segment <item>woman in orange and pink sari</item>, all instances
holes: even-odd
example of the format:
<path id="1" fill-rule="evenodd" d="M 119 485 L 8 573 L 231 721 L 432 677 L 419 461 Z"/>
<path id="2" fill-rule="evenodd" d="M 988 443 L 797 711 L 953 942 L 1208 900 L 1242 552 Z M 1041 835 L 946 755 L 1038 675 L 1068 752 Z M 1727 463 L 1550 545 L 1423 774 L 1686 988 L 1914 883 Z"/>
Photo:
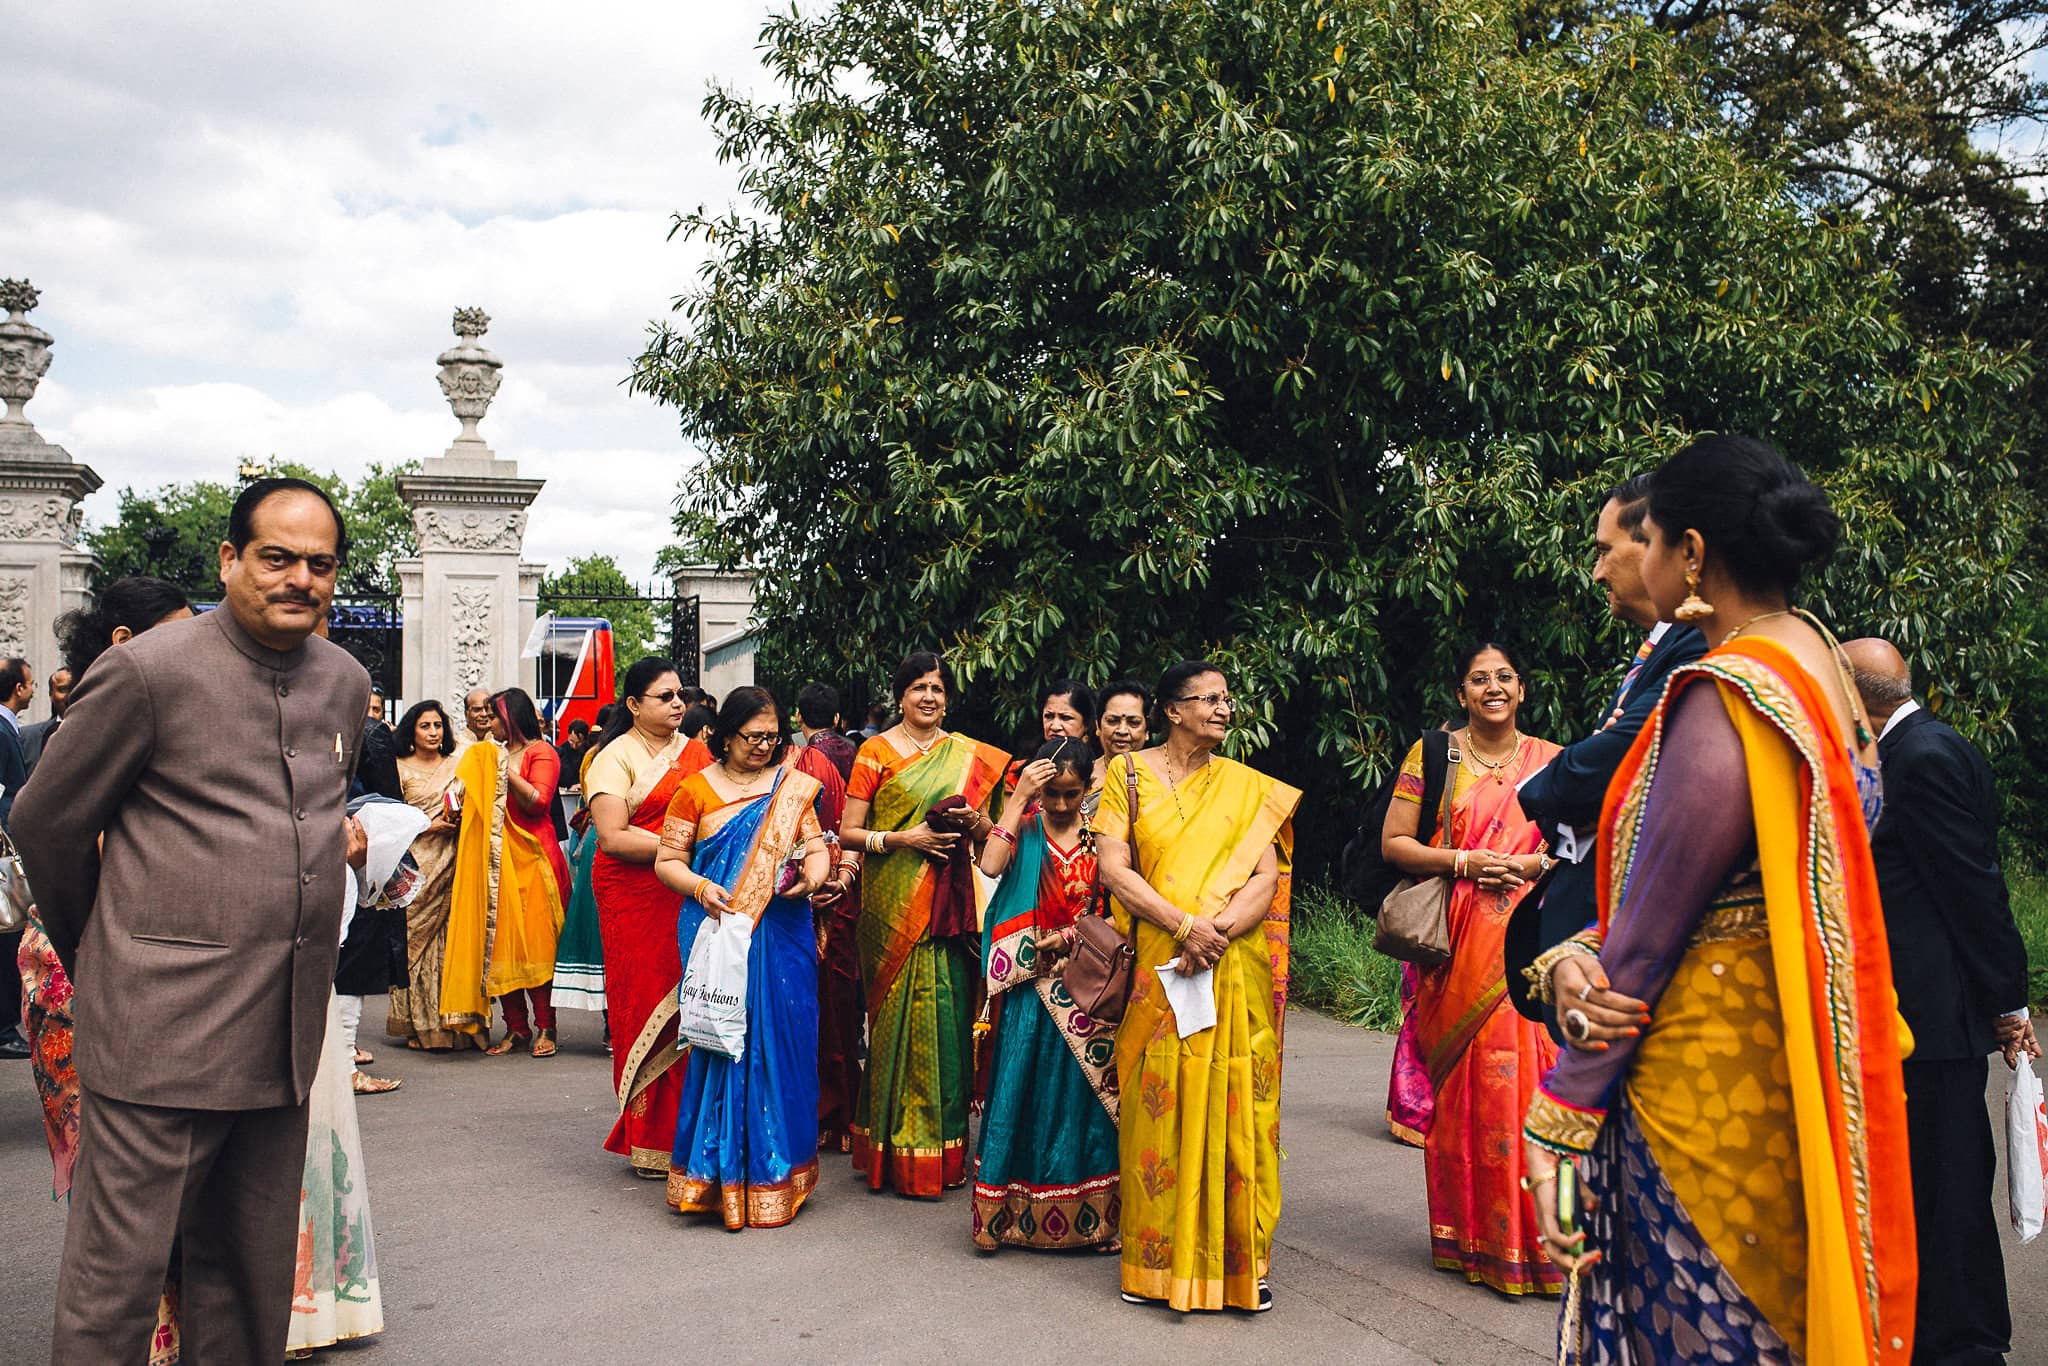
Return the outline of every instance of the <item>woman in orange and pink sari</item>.
<path id="1" fill-rule="evenodd" d="M 667 1181 L 683 1084 L 675 1038 L 676 987 L 683 973 L 676 928 L 681 898 L 661 884 L 653 869 L 669 804 L 684 779 L 713 762 L 709 749 L 679 731 L 685 707 L 679 675 L 671 661 L 649 657 L 633 664 L 622 683 L 621 703 L 583 780 L 597 845 L 591 877 L 602 942 L 614 1081 L 621 1113 L 603 1147 L 629 1159 L 636 1176 Z"/>
<path id="2" fill-rule="evenodd" d="M 1386 819 L 1382 846 L 1387 859 L 1414 877 L 1451 877 L 1449 960 L 1418 974 L 1411 1019 L 1435 1100 L 1424 1148 L 1432 1253 L 1435 1265 L 1508 1294 L 1557 1293 L 1564 1278 L 1543 1256 L 1532 1201 L 1522 1188 L 1516 1131 L 1538 1081 L 1558 1052 L 1541 1025 L 1522 1018 L 1506 1000 L 1503 949 L 1509 915 L 1547 867 L 1542 837 L 1515 798 L 1518 783 L 1547 764 L 1560 746 L 1519 732 L 1516 717 L 1525 696 L 1521 670 L 1505 647 L 1487 642 L 1461 650 L 1454 676 L 1468 725 L 1452 733 L 1451 806 L 1427 846 L 1417 839 L 1424 786 L 1423 744 L 1417 741 L 1404 763 Z"/>
<path id="3" fill-rule="evenodd" d="M 855 1167 L 874 1191 L 889 1183 L 903 1196 L 934 1197 L 966 1181 L 969 1100 L 973 1084 L 972 1029 L 977 1007 L 980 929 L 974 889 L 973 855 L 995 826 L 986 810 L 1004 774 L 1008 754 L 943 729 L 951 677 L 941 657 L 921 650 L 904 659 L 893 680 L 901 722 L 861 746 L 848 787 L 840 840 L 847 855 L 863 857 L 857 942 L 868 1010 L 869 1058 L 855 1112 L 852 1147 Z"/>
<path id="4" fill-rule="evenodd" d="M 1803 568 L 1831 551 L 1840 526 L 1823 493 L 1769 445 L 1743 436 L 1699 438 L 1651 476 L 1642 576 L 1661 617 L 1698 625 L 1710 646 L 1699 663 L 1679 669 L 1611 783 L 1600 823 L 1597 925 L 1541 956 L 1526 970 L 1539 997 L 1555 1002 L 1570 1048 L 1527 1107 L 1525 1159 L 1549 1251 L 1580 1283 L 1562 1326 L 1562 1351 L 1587 1362 L 1907 1362 L 1913 1359 L 1917 1254 L 1900 1055 L 1911 1044 L 1896 1011 L 1891 962 L 1867 831 L 1879 804 L 1875 747 L 1856 692 L 1827 629 L 1789 604 Z M 1581 1228 L 1567 1235 L 1557 1212 L 1562 1163 L 1579 1169 Z"/>

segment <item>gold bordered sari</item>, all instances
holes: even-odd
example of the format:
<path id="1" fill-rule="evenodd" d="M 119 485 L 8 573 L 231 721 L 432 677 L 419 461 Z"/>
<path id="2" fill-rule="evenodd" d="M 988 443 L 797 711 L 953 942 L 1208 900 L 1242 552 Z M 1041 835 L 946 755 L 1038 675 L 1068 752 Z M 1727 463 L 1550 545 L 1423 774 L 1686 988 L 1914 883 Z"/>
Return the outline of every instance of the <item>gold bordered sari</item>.
<path id="1" fill-rule="evenodd" d="M 552 980 L 554 948 L 563 923 L 564 912 L 551 862 L 533 833 L 505 818 L 508 770 L 503 751 L 494 743 L 478 742 L 462 753 L 457 780 L 464 790 L 447 935 L 447 957 L 440 989 L 443 1028 L 474 1034 L 489 1033 L 491 998 L 547 984 Z"/>
<path id="2" fill-rule="evenodd" d="M 1589 1179 L 1608 1186 L 1591 1230 L 1629 1243 L 1597 1267 L 1587 1291 L 1587 1330 L 1595 1357 L 1617 1344 L 1656 1345 L 1669 1326 L 1666 1259 L 1686 1278 L 1716 1292 L 1689 1311 L 1687 1331 L 1732 1337 L 1747 1360 L 1905 1362 L 1911 1358 L 1917 1265 L 1900 1062 L 1910 1044 L 1896 1011 L 1885 932 L 1854 759 L 1837 736 L 1828 695 L 1786 647 L 1766 638 L 1737 638 L 1680 671 L 1616 775 L 1602 818 L 1599 931 L 1612 944 L 1653 906 L 1644 852 L 1661 823 L 1650 800 L 1674 706 L 1691 691 L 1712 686 L 1739 742 L 1753 816 L 1755 865 L 1736 868 L 1709 898 L 1653 1004 L 1653 1021 L 1627 1062 L 1611 1111 L 1586 1101 L 1574 1072 L 1597 1076 L 1587 1054 L 1569 1053 L 1532 1103 L 1525 1131 L 1532 1140 L 1566 1154 L 1591 1153 Z"/>
<path id="3" fill-rule="evenodd" d="M 1277 847 L 1281 882 L 1261 929 L 1234 939 L 1214 969 L 1217 1025 L 1182 1040 L 1156 968 L 1180 954 L 1170 933 L 1141 920 L 1136 925 L 1137 978 L 1115 1045 L 1120 1104 L 1122 1286 L 1127 1293 L 1164 1301 L 1177 1310 L 1256 1309 L 1281 1202 L 1278 1129 L 1282 1043 L 1288 976 L 1292 817 L 1302 793 L 1241 764 L 1216 756 L 1170 792 L 1141 760 L 1119 755 L 1107 772 L 1097 826 L 1105 835 L 1130 828 L 1125 765 L 1137 763 L 1140 809 L 1132 843 L 1134 863 L 1149 885 L 1177 907 L 1201 917 L 1216 915 L 1252 876 L 1267 847 Z"/>
<path id="4" fill-rule="evenodd" d="M 856 1109 L 852 1137 L 854 1165 L 874 1190 L 889 1182 L 902 1194 L 933 1197 L 965 1182 L 969 1095 L 973 1084 L 972 1031 L 978 983 L 978 946 L 958 936 L 935 939 L 930 932 L 941 867 L 914 849 L 867 855 L 860 882 L 862 906 L 856 937 L 868 1009 L 869 1059 Z M 934 804 L 957 795 L 975 809 L 985 809 L 1001 781 L 1007 754 L 968 738 L 948 734 L 925 752 L 905 758 L 881 736 L 867 741 L 858 752 L 848 798 L 869 800 L 868 830 L 896 832 L 917 827 Z"/>

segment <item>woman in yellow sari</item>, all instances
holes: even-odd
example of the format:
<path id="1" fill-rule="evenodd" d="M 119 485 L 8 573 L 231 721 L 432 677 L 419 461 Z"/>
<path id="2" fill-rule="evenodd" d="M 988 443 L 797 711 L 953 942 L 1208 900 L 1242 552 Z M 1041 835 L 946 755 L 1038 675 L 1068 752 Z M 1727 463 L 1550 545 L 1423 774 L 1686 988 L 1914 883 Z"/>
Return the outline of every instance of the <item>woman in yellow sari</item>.
<path id="1" fill-rule="evenodd" d="M 1115 1063 L 1121 1097 L 1119 1135 L 1123 1298 L 1132 1303 L 1162 1301 L 1177 1310 L 1268 1310 L 1270 1248 L 1281 1201 L 1278 1130 L 1281 1050 L 1288 969 L 1292 818 L 1300 792 L 1214 752 L 1226 737 L 1233 706 L 1222 671 L 1205 662 L 1183 662 L 1167 670 L 1156 693 L 1155 720 L 1166 733 L 1162 746 L 1116 757 L 1108 766 L 1096 826 L 1101 876 L 1121 921 L 1134 928 L 1137 970 L 1130 1002 L 1117 1034 Z"/>
<path id="2" fill-rule="evenodd" d="M 868 1011 L 869 1059 L 856 1105 L 852 1139 L 854 1165 L 874 1191 L 888 1182 L 903 1196 L 934 1197 L 966 1181 L 969 1101 L 973 1084 L 972 1031 L 979 979 L 979 925 L 973 879 L 973 854 L 995 826 L 986 809 L 1004 774 L 1008 754 L 942 729 L 951 677 L 940 657 L 920 650 L 904 659 L 893 681 L 902 722 L 865 743 L 856 755 L 840 835 L 847 859 L 865 856 L 856 939 Z"/>
<path id="3" fill-rule="evenodd" d="M 533 831 L 506 815 L 512 767 L 503 748 L 489 741 L 474 743 L 461 753 L 456 780 L 463 794 L 447 932 L 447 954 L 441 982 L 442 1027 L 480 1038 L 489 1037 L 492 999 L 549 985 L 553 977 L 555 949 L 565 913 L 553 861 Z"/>
<path id="4" fill-rule="evenodd" d="M 1611 784 L 1601 822 L 1597 927 L 1543 955 L 1527 971 L 1537 992 L 1556 1002 L 1570 1047 L 1531 1102 L 1525 1123 L 1527 1165 L 1548 1252 L 1580 1282 L 1579 1312 L 1568 1297 L 1562 1348 L 1584 1361 L 1907 1362 L 1912 1358 L 1917 1267 L 1901 1071 L 1905 1032 L 1896 1012 L 1887 942 L 1867 835 L 1878 805 L 1874 749 L 1855 691 L 1824 627 L 1788 606 L 1802 568 L 1833 548 L 1840 526 L 1824 495 L 1773 449 L 1751 438 L 1716 436 L 1694 441 L 1651 477 L 1643 577 L 1662 617 L 1698 624 L 1711 647 L 1700 663 L 1680 669 Z M 1589 1196 L 1578 1233 L 1565 1234 L 1558 1216 L 1557 1170 L 1575 1160 Z"/>

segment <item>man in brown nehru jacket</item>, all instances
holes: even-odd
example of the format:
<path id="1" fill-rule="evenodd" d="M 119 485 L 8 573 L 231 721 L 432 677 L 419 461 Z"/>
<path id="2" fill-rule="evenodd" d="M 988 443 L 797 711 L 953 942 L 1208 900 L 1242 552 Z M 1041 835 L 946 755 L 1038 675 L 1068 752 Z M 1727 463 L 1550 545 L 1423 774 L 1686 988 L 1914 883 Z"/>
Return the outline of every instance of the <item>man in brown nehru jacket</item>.
<path id="1" fill-rule="evenodd" d="M 160 626 L 104 653 L 77 682 L 65 716 L 66 743 L 49 748 L 14 808 L 12 822 L 51 942 L 74 984 L 75 1062 L 82 1086 L 80 1144 L 57 1296 L 53 1364 L 146 1360 L 164 1276 L 178 1242 L 183 1359 L 201 1363 L 275 1363 L 285 1352 L 293 1289 L 297 1212 L 307 1132 L 306 1100 L 322 1046 L 350 862 L 361 865 L 362 837 L 344 811 L 371 684 L 362 666 L 313 632 L 327 614 L 348 541 L 338 513 L 320 489 L 297 479 L 260 479 L 242 490 L 219 552 L 224 601 L 215 611 Z"/>

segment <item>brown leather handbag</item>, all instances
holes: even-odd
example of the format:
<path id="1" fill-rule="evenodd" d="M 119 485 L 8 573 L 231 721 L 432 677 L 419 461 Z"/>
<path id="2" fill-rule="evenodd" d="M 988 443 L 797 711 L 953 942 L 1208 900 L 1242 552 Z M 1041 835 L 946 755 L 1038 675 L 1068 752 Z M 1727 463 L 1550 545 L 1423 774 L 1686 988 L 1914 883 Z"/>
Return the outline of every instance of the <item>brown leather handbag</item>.
<path id="1" fill-rule="evenodd" d="M 1068 955 L 1061 971 L 1062 985 L 1079 1010 L 1093 1020 L 1112 1024 L 1120 1021 L 1126 1011 L 1135 975 L 1135 951 L 1129 939 L 1118 931 L 1110 915 L 1098 865 L 1089 911 L 1061 933 Z M 1128 757 L 1127 777 L 1128 837 L 1133 870 L 1138 872 L 1138 855 L 1134 832 L 1139 809 L 1134 755 Z"/>
<path id="2" fill-rule="evenodd" d="M 1386 896 L 1379 911 L 1374 947 L 1381 954 L 1428 970 L 1450 959 L 1449 905 L 1454 880 L 1448 875 L 1421 879 L 1405 878 Z M 1453 800 L 1461 755 L 1455 740 L 1450 747 L 1436 827 L 1448 841 Z"/>

